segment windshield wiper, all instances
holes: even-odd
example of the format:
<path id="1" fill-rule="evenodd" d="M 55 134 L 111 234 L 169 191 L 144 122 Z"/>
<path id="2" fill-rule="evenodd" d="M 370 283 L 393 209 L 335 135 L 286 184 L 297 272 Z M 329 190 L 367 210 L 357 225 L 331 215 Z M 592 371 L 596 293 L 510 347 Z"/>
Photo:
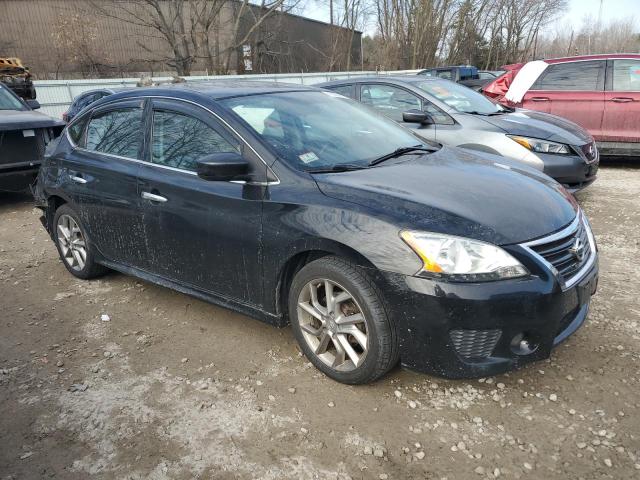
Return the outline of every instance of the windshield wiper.
<path id="1" fill-rule="evenodd" d="M 427 147 L 420 145 L 409 147 L 401 147 L 390 153 L 377 158 L 369 162 L 369 166 L 373 166 L 383 162 L 389 159 L 395 158 L 403 155 L 415 152 L 433 152 L 437 149 Z"/>
<path id="2" fill-rule="evenodd" d="M 338 164 L 328 167 L 321 167 L 314 169 L 310 169 L 306 172 L 313 173 L 335 173 L 351 171 L 369 168 L 365 165 L 347 164 Z"/>

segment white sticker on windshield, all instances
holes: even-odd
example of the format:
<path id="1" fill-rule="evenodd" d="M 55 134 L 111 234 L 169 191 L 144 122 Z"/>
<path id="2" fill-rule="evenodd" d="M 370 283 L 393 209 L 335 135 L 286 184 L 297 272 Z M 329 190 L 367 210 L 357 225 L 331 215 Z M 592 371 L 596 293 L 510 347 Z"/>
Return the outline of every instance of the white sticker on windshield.
<path id="1" fill-rule="evenodd" d="M 306 164 L 310 163 L 319 159 L 319 157 L 313 152 L 309 152 L 299 155 L 300 160 Z"/>
<path id="2" fill-rule="evenodd" d="M 35 131 L 33 130 L 23 130 L 22 133 L 23 133 L 23 137 L 34 137 L 35 135 Z"/>

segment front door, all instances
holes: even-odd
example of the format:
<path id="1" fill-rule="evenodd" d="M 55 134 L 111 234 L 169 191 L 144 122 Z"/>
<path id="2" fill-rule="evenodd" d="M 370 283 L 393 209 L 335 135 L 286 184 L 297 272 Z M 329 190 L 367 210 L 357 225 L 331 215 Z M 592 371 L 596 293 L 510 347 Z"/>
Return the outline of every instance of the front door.
<path id="1" fill-rule="evenodd" d="M 606 90 L 604 100 L 605 106 L 602 133 L 599 140 L 609 142 L 640 143 L 640 59 L 616 59 L 609 61 Z"/>
<path id="2" fill-rule="evenodd" d="M 601 134 L 604 103 L 604 83 L 606 62 L 602 59 L 592 61 L 581 61 L 551 64 L 540 76 L 528 92 L 524 95 L 522 107 L 553 114 L 570 120 L 586 129 L 596 138 Z"/>
<path id="3" fill-rule="evenodd" d="M 436 141 L 436 129 L 435 125 L 422 125 L 418 123 L 403 122 L 403 113 L 413 109 L 422 110 L 423 105 L 420 97 L 414 93 L 394 85 L 375 83 L 377 84 L 360 84 L 360 101 L 389 118 L 412 130 L 418 135 L 428 140 Z"/>
<path id="4" fill-rule="evenodd" d="M 85 115 L 69 126 L 68 132 L 75 148 L 58 160 L 65 174 L 63 178 L 67 184 L 65 191 L 71 196 L 72 206 L 76 209 L 88 231 L 89 239 L 107 260 L 135 267 L 139 266 L 139 260 L 144 254 L 144 237 L 138 213 L 137 174 L 143 149 L 143 102 L 139 100 L 125 100 L 96 110 L 89 116 Z"/>
<path id="5" fill-rule="evenodd" d="M 263 187 L 229 182 L 208 181 L 196 176 L 196 162 L 205 155 L 222 152 L 235 152 L 244 154 L 242 142 L 221 125 L 212 114 L 199 107 L 175 100 L 154 100 L 149 113 L 148 127 L 149 151 L 139 173 L 139 191 L 142 204 L 141 211 L 148 248 L 145 268 L 150 272 L 191 287 L 256 306 L 262 303 L 262 276 L 261 253 L 262 231 L 261 220 Z"/>

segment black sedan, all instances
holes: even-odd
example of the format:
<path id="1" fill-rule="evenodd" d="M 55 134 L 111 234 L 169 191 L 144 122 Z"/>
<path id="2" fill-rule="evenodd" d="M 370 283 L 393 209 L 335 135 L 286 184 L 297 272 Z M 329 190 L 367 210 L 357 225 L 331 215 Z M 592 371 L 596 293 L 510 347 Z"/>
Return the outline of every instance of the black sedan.
<path id="1" fill-rule="evenodd" d="M 27 190 L 36 177 L 48 143 L 61 133 L 64 123 L 34 110 L 40 107 L 39 103 L 35 100 L 24 101 L 7 87 L 0 82 L 0 191 L 14 192 Z"/>
<path id="2" fill-rule="evenodd" d="M 381 376 L 399 361 L 407 367 L 449 377 L 490 376 L 549 356 L 551 350 L 584 323 L 598 273 L 596 245 L 586 217 L 566 189 L 533 169 L 498 164 L 464 150 L 425 144 L 410 132 L 337 94 L 312 88 L 258 83 L 222 83 L 145 89 L 115 94 L 99 101 L 73 120 L 41 171 L 35 193 L 43 218 L 68 272 L 85 280 L 115 269 L 282 326 L 290 324 L 304 354 L 325 374 L 344 383 L 367 383 Z"/>

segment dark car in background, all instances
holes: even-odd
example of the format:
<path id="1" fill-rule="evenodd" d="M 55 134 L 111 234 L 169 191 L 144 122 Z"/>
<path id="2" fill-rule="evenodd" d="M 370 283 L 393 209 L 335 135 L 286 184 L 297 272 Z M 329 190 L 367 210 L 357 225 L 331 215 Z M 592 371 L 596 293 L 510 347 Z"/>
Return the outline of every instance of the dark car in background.
<path id="1" fill-rule="evenodd" d="M 449 377 L 490 376 L 543 358 L 584 323 L 598 276 L 598 254 L 589 223 L 572 196 L 551 178 L 527 167 L 506 167 L 464 150 L 426 144 L 408 130 L 333 92 L 293 85 L 233 81 L 166 88 L 146 88 L 119 93 L 96 102 L 72 121 L 40 172 L 35 197 L 67 271 L 83 280 L 97 276 L 110 267 L 282 326 L 290 324 L 304 354 L 323 373 L 343 383 L 367 383 L 381 376 L 399 360 L 407 367 Z"/>
<path id="2" fill-rule="evenodd" d="M 602 155 L 630 156 L 640 157 L 640 54 L 602 54 L 551 59 L 505 66 L 508 72 L 483 88 L 485 94 L 500 101 L 506 105 L 516 106 L 561 116 L 585 128 L 595 139 Z"/>
<path id="3" fill-rule="evenodd" d="M 26 190 L 35 178 L 43 158 L 47 144 L 61 133 L 64 125 L 62 122 L 34 110 L 40 107 L 39 103 L 35 100 L 22 100 L 5 85 L 0 84 L 0 191 L 9 191 L 14 192 Z"/>
<path id="4" fill-rule="evenodd" d="M 116 93 L 116 90 L 107 88 L 97 89 L 87 91 L 80 94 L 74 98 L 72 103 L 67 110 L 61 115 L 64 122 L 69 122 L 83 109 L 93 103 L 105 97 Z"/>
<path id="5" fill-rule="evenodd" d="M 482 95 L 468 88 L 443 79 L 411 75 L 412 76 L 355 78 L 319 84 L 319 86 L 355 99 L 409 128 L 422 138 L 453 146 L 457 146 L 502 157 L 543 171 L 574 192 L 591 184 L 596 179 L 599 163 L 598 153 L 593 139 L 587 131 L 575 124 L 559 117 L 533 111 L 500 106 L 495 104 Z"/>

